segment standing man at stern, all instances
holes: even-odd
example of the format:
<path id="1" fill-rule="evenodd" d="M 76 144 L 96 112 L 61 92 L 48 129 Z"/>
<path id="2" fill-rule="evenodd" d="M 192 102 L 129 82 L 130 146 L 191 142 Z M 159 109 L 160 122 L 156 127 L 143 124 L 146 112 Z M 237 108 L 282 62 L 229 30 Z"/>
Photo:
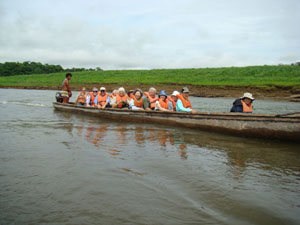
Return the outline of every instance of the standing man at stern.
<path id="1" fill-rule="evenodd" d="M 63 103 L 67 103 L 69 102 L 69 98 L 73 97 L 72 96 L 72 93 L 70 87 L 69 80 L 71 79 L 72 75 L 71 73 L 67 73 L 65 78 L 62 84 L 62 90 L 61 94 L 63 99 Z"/>

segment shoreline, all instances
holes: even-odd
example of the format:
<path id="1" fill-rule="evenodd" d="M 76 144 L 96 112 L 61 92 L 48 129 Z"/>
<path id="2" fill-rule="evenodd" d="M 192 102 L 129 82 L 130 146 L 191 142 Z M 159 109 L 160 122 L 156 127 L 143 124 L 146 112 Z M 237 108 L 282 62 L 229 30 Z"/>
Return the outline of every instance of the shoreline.
<path id="1" fill-rule="evenodd" d="M 212 86 L 190 85 L 154 85 L 158 92 L 161 90 L 165 90 L 169 95 L 175 90 L 180 91 L 183 86 L 187 86 L 189 88 L 191 96 L 199 97 L 214 98 L 228 97 L 233 98 L 238 98 L 243 95 L 244 92 L 249 92 L 253 94 L 255 98 L 261 99 L 282 100 L 291 101 L 291 95 L 300 94 L 300 89 L 293 89 L 286 87 L 273 87 L 269 88 L 261 87 L 254 87 L 232 86 Z M 62 87 L 58 86 L 47 86 L 43 87 L 29 86 L 2 86 L 0 88 L 5 89 L 20 89 L 43 90 L 55 90 L 60 91 Z M 115 89 L 117 89 L 123 85 L 126 91 L 133 89 L 133 90 L 138 86 L 134 85 L 124 85 L 110 84 L 106 84 L 102 86 L 104 86 L 108 92 L 112 92 Z M 78 85 L 70 83 L 72 91 L 79 91 L 82 87 L 86 87 L 87 90 L 91 90 L 94 86 L 98 88 L 100 84 L 96 84 Z M 147 91 L 151 87 L 148 85 L 138 85 L 143 91 Z"/>

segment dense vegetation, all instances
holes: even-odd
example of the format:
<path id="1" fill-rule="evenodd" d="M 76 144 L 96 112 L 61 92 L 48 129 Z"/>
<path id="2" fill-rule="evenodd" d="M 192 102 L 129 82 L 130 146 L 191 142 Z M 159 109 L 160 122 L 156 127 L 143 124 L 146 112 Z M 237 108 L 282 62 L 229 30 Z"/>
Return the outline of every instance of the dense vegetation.
<path id="1" fill-rule="evenodd" d="M 95 69 L 76 68 L 66 69 L 59 65 L 55 65 L 43 64 L 39 62 L 33 62 L 27 61 L 22 63 L 18 62 L 10 62 L 0 63 L 0 76 L 8 76 L 19 75 L 40 74 L 45 74 L 61 72 L 68 71 L 74 72 L 77 71 L 88 71 L 101 70 L 99 66 Z"/>
<path id="2" fill-rule="evenodd" d="M 121 70 L 99 71 L 92 71 L 74 72 L 71 81 L 71 85 L 79 86 L 96 84 L 99 85 L 111 84 L 122 85 L 151 85 L 164 84 L 193 85 L 216 86 L 242 86 L 273 87 L 271 86 L 293 87 L 300 88 L 300 66 L 282 65 L 280 66 L 258 66 L 240 67 L 218 68 L 188 69 L 168 69 L 146 70 Z M 60 87 L 62 81 L 65 77 L 65 72 L 60 73 L 29 75 L 24 75 L 5 77 L 0 77 L 0 86 L 5 87 L 47 87 L 51 88 L 56 87 Z"/>

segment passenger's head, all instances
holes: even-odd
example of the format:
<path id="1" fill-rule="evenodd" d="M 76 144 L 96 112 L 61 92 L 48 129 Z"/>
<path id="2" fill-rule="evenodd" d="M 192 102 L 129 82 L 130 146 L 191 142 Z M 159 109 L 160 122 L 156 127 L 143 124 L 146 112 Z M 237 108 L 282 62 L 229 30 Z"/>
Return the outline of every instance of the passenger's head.
<path id="1" fill-rule="evenodd" d="M 84 87 L 82 87 L 81 91 L 84 92 L 86 91 L 86 88 Z"/>
<path id="2" fill-rule="evenodd" d="M 134 95 L 134 90 L 129 90 L 127 93 L 127 95 L 130 97 L 133 93 Z"/>
<path id="3" fill-rule="evenodd" d="M 244 102 L 247 104 L 253 103 L 252 102 L 252 100 L 248 98 L 244 98 Z"/>
<path id="4" fill-rule="evenodd" d="M 118 90 L 119 96 L 121 96 L 121 97 L 125 95 L 125 89 L 122 87 L 121 86 Z"/>
<path id="5" fill-rule="evenodd" d="M 100 93 L 103 97 L 106 93 L 106 88 L 105 87 L 101 87 L 100 89 Z"/>
<path id="6" fill-rule="evenodd" d="M 115 96 L 118 94 L 118 90 L 113 90 L 112 95 Z"/>
<path id="7" fill-rule="evenodd" d="M 135 98 L 139 100 L 143 95 L 143 91 L 140 89 L 136 89 L 134 92 L 134 94 Z"/>
<path id="8" fill-rule="evenodd" d="M 162 90 L 159 95 L 159 98 L 163 100 L 164 101 L 167 97 L 167 95 L 164 90 Z"/>
<path id="9" fill-rule="evenodd" d="M 181 92 L 183 97 L 186 98 L 190 97 L 189 96 L 189 89 L 187 87 L 183 87 L 185 88 L 182 88 Z"/>
<path id="10" fill-rule="evenodd" d="M 95 86 L 92 91 L 94 96 L 96 96 L 98 94 L 98 90 Z"/>
<path id="11" fill-rule="evenodd" d="M 173 99 L 176 103 L 178 99 L 177 95 L 181 94 L 177 91 L 173 91 L 172 95 L 171 96 L 172 100 Z"/>
<path id="12" fill-rule="evenodd" d="M 252 95 L 251 93 L 244 93 L 244 95 L 240 98 L 247 104 L 253 103 L 251 102 L 255 100 L 255 99 Z"/>
<path id="13" fill-rule="evenodd" d="M 72 76 L 72 74 L 71 73 L 67 73 L 66 76 L 67 79 L 70 80 Z"/>
<path id="14" fill-rule="evenodd" d="M 152 97 L 155 97 L 156 93 L 156 89 L 153 87 L 151 87 L 148 92 L 150 93 L 148 94 Z"/>

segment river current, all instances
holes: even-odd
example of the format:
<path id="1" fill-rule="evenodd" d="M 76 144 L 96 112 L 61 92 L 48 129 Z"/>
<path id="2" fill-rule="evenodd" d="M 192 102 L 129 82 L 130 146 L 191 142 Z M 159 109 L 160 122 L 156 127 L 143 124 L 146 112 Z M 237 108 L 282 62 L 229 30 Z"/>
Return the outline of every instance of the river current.
<path id="1" fill-rule="evenodd" d="M 261 139 L 237 137 L 210 132 L 152 124 L 122 122 L 56 111 L 52 107 L 55 91 L 0 89 L 0 224 L 179 224 L 271 224 L 300 224 L 300 144 Z M 286 113 L 300 111 L 300 103 L 260 100 L 254 101 L 254 113 Z M 190 98 L 197 111 L 210 112 L 228 112 L 234 99 L 226 98 Z"/>

